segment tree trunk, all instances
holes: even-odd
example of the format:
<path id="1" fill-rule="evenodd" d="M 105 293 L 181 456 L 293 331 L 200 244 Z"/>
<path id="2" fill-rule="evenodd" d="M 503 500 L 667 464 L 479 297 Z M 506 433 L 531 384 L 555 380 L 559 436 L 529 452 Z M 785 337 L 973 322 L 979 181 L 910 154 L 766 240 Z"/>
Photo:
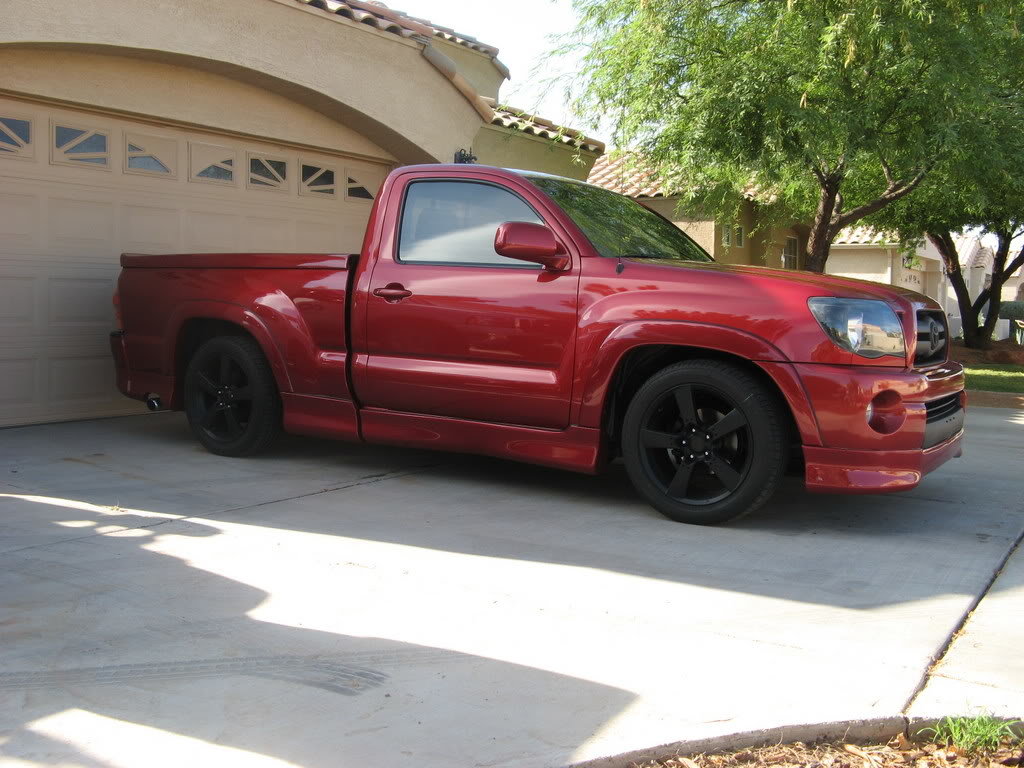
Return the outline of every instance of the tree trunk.
<path id="1" fill-rule="evenodd" d="M 819 201 L 806 246 L 804 268 L 812 272 L 823 273 L 828 259 L 833 234 L 831 230 L 833 217 L 835 210 L 839 183 L 831 179 L 826 179 L 822 181 Z"/>
<path id="2" fill-rule="evenodd" d="M 943 259 L 946 274 L 954 290 L 959 308 L 965 345 L 971 348 L 982 348 L 979 321 L 980 308 L 984 303 L 976 304 L 972 301 L 964 278 L 955 244 L 950 232 L 927 232 L 927 236 L 936 247 Z"/>
<path id="3" fill-rule="evenodd" d="M 985 321 L 979 333 L 980 348 L 987 348 L 991 345 L 993 332 L 998 321 L 1002 298 L 1002 288 L 1006 281 L 1015 269 L 1008 270 L 1006 265 L 1013 236 L 1012 232 L 997 232 L 998 242 L 993 261 L 991 284 L 988 293 L 988 307 Z"/>

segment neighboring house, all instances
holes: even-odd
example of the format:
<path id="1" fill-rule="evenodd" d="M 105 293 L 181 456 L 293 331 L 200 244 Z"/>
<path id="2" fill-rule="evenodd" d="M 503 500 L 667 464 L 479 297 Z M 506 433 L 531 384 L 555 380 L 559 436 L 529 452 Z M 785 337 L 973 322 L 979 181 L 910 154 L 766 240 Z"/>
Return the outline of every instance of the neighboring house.
<path id="1" fill-rule="evenodd" d="M 575 132 L 496 106 L 507 72 L 495 48 L 464 34 L 362 0 L 248 0 L 244 3 L 179 0 L 172 2 L 7 0 L 0 29 L 0 353 L 0 426 L 133 412 L 136 406 L 115 393 L 106 336 L 113 323 L 111 303 L 120 252 L 300 251 L 343 252 L 358 250 L 374 196 L 389 169 L 408 163 L 449 162 L 463 149 L 483 163 L 517 166 L 584 178 L 604 146 Z"/>
<path id="2" fill-rule="evenodd" d="M 927 239 L 912 256 L 905 254 L 896 238 L 867 226 L 851 226 L 840 231 L 833 242 L 826 268 L 829 274 L 886 283 L 923 293 L 939 302 L 948 311 L 957 305 L 954 295 L 951 306 L 945 297 L 952 295 L 941 256 L 936 248 Z"/>

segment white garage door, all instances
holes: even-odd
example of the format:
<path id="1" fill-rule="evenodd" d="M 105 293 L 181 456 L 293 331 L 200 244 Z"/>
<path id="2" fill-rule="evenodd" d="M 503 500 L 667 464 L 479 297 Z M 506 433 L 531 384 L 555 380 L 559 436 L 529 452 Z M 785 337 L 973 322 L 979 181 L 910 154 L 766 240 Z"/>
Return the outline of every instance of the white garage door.
<path id="1" fill-rule="evenodd" d="M 138 405 L 115 392 L 107 336 L 113 325 L 111 301 L 121 252 L 223 252 L 238 251 L 357 252 L 372 201 L 388 168 L 382 163 L 239 138 L 0 98 L 0 426 L 138 412 Z"/>

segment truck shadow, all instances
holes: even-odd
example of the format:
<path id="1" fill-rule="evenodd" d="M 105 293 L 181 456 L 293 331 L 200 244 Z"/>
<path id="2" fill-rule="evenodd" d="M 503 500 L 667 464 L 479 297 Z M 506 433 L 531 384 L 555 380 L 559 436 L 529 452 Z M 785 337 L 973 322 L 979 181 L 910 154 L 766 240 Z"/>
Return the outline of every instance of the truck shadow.
<path id="1" fill-rule="evenodd" d="M 910 494 L 849 496 L 808 494 L 797 478 L 787 478 L 767 507 L 733 524 L 717 527 L 681 525 L 667 520 L 636 497 L 619 463 L 597 478 L 482 457 L 342 443 L 286 436 L 271 454 L 242 460 L 211 456 L 197 447 L 179 414 L 31 428 L 45 442 L 45 430 L 77 433 L 50 456 L 67 453 L 60 461 L 37 457 L 6 481 L 44 493 L 185 515 L 491 557 L 585 567 L 782 599 L 860 609 L 908 602 L 951 593 L 973 594 L 1024 527 L 1024 504 L 1017 481 L 995 457 L 1006 455 L 1001 445 L 985 453 L 983 430 L 968 434 L 967 457 L 944 466 Z"/>

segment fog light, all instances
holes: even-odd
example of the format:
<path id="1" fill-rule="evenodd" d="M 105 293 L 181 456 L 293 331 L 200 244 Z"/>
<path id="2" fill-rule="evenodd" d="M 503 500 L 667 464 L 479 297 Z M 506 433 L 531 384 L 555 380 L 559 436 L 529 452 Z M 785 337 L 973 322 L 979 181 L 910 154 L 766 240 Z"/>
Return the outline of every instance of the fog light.
<path id="1" fill-rule="evenodd" d="M 877 394 L 869 403 L 866 409 L 866 417 L 870 428 L 881 434 L 892 434 L 902 427 L 906 418 L 906 411 L 899 393 L 892 390 L 886 390 Z"/>

